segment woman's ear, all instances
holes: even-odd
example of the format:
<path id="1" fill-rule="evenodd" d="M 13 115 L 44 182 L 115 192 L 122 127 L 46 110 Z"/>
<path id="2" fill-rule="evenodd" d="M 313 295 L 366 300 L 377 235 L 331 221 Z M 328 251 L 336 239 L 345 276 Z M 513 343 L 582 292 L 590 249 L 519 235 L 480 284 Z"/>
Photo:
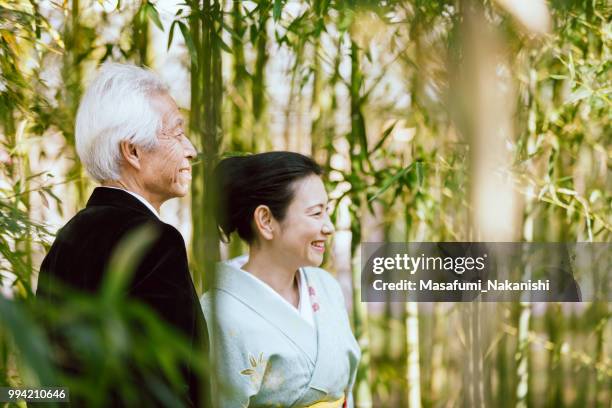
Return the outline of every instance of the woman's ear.
<path id="1" fill-rule="evenodd" d="M 139 150 L 135 144 L 128 141 L 120 141 L 120 149 L 121 155 L 126 162 L 131 166 L 139 170 L 141 165 L 140 162 L 140 154 Z"/>
<path id="2" fill-rule="evenodd" d="M 256 229 L 264 240 L 269 240 L 273 239 L 274 235 L 274 220 L 271 211 L 268 206 L 263 205 L 259 205 L 254 212 L 254 222 Z"/>

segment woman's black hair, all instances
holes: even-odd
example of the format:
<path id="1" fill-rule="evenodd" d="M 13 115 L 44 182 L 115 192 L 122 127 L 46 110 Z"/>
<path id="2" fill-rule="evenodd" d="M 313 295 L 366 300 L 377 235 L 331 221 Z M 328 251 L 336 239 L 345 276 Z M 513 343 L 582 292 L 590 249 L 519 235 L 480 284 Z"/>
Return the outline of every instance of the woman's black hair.
<path id="1" fill-rule="evenodd" d="M 286 211 L 294 195 L 294 187 L 293 183 L 311 175 L 322 175 L 322 168 L 312 159 L 299 153 L 283 151 L 276 151 L 250 155 L 226 158 L 219 162 L 213 173 L 218 199 L 217 212 L 217 225 L 227 238 L 232 232 L 237 231 L 240 237 L 249 243 L 253 242 L 255 235 L 252 225 L 254 211 L 260 205 L 267 205 L 275 219 L 282 221 L 286 215 Z"/>

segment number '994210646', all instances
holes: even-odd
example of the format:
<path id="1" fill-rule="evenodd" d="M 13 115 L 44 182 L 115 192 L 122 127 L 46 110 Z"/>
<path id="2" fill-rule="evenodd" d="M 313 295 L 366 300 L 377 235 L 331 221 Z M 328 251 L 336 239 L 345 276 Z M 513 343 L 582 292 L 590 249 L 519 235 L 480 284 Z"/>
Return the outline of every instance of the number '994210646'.
<path id="1" fill-rule="evenodd" d="M 0 402 L 14 402 L 22 400 L 28 402 L 69 402 L 69 393 L 67 389 L 62 387 L 52 387 L 30 388 L 20 388 L 0 387 Z"/>

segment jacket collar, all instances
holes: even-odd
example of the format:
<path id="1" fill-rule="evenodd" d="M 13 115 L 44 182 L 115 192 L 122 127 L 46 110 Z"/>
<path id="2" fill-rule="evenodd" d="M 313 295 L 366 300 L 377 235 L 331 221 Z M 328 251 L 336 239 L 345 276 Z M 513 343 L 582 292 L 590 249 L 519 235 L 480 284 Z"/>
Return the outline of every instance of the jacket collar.
<path id="1" fill-rule="evenodd" d="M 129 192 L 119 189 L 103 187 L 96 187 L 89 199 L 86 206 L 88 208 L 98 206 L 110 206 L 125 209 L 127 208 L 139 212 L 155 219 L 159 219 L 158 215 L 153 212 L 143 203 L 131 194 Z"/>

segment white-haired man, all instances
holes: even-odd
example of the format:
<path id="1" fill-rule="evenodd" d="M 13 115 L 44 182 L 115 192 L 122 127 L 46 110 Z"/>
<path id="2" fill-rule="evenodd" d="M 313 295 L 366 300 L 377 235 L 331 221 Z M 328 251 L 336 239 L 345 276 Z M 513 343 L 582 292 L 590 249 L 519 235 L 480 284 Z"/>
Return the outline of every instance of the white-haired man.
<path id="1" fill-rule="evenodd" d="M 158 216 L 159 208 L 166 200 L 187 195 L 191 180 L 191 161 L 196 155 L 194 148 L 185 135 L 183 121 L 176 104 L 162 81 L 152 72 L 135 66 L 118 64 L 104 64 L 91 84 L 80 103 L 76 121 L 76 146 L 78 155 L 91 176 L 102 185 L 93 191 L 85 208 L 73 217 L 58 233 L 56 239 L 42 263 L 37 296 L 54 296 L 57 281 L 86 292 L 96 292 L 101 285 L 111 256 L 128 233 L 144 225 L 151 225 L 157 234 L 157 238 L 138 264 L 128 288 L 128 295 L 147 304 L 162 318 L 184 334 L 196 350 L 206 342 L 206 329 L 198 299 L 189 273 L 184 240 L 175 228 L 161 221 Z M 179 396 L 187 405 L 197 406 L 202 399 L 199 392 L 200 380 L 190 367 L 183 367 L 185 389 Z"/>

